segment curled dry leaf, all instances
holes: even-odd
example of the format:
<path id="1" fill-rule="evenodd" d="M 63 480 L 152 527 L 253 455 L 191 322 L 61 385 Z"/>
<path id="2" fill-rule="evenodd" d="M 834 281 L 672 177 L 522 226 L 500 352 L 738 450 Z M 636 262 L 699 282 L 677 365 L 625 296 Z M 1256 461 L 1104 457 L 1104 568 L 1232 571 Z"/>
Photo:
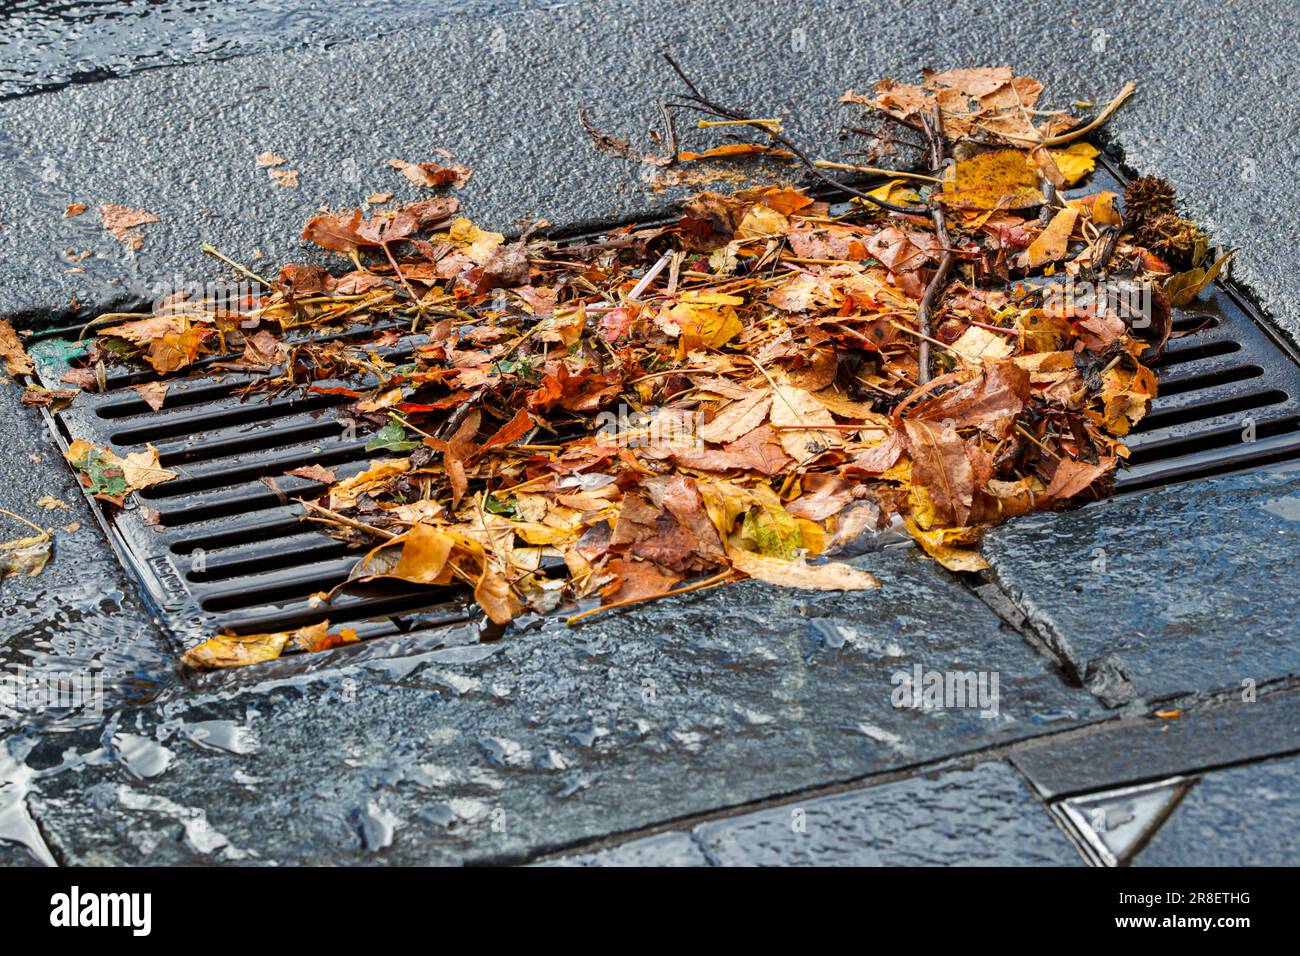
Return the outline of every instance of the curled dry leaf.
<path id="1" fill-rule="evenodd" d="M 0 357 L 3 361 L 5 370 L 10 376 L 29 375 L 34 371 L 34 367 L 21 342 L 15 330 L 7 320 L 0 319 Z"/>
<path id="2" fill-rule="evenodd" d="M 286 649 L 311 652 L 324 650 L 358 641 L 355 628 L 345 628 L 334 634 L 328 632 L 329 622 L 323 621 L 316 624 L 290 631 L 246 635 L 224 634 L 216 636 L 185 652 L 181 659 L 186 666 L 199 670 L 219 669 L 261 663 L 278 658 Z"/>
<path id="3" fill-rule="evenodd" d="M 880 582 L 870 573 L 841 562 L 830 562 L 814 565 L 810 565 L 770 558 L 740 550 L 732 550 L 729 555 L 733 568 L 749 577 L 782 587 L 824 591 L 855 590 L 871 590 L 880 588 Z"/>
<path id="4" fill-rule="evenodd" d="M 437 163 L 412 163 L 399 159 L 389 159 L 388 165 L 399 172 L 409 181 L 418 186 L 432 187 L 453 186 L 461 189 L 473 175 L 473 171 L 465 166 L 457 164 L 442 165 Z"/>

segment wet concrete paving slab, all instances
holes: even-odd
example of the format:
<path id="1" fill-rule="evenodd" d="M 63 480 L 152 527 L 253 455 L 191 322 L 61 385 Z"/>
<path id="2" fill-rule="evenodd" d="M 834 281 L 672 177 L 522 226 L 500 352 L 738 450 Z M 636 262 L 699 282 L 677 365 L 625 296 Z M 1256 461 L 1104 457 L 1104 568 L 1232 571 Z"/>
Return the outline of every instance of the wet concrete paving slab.
<path id="1" fill-rule="evenodd" d="M 1295 866 L 1300 859 L 1295 836 L 1300 829 L 1300 757 L 1246 765 L 1205 775 L 1195 785 L 1134 860 L 1133 866 Z"/>
<path id="2" fill-rule="evenodd" d="M 1031 624 L 1066 660 L 1094 692 L 1113 706 L 1233 689 L 1240 691 L 1300 673 L 1300 644 L 1295 640 L 1300 612 L 1300 594 L 1293 585 L 1295 557 L 1300 551 L 1300 472 L 1281 469 L 1199 480 L 1105 502 L 1069 513 L 1033 515 L 996 528 L 987 537 L 983 550 L 1001 587 L 1029 618 Z"/>
<path id="3" fill-rule="evenodd" d="M 688 831 L 659 834 L 595 853 L 566 857 L 559 861 L 565 865 L 614 866 L 641 859 L 684 865 L 745 866 L 836 866 L 1082 865 L 1083 859 L 1011 767 L 1004 762 L 987 762 L 968 769 L 954 769 L 863 789 L 857 789 L 703 823 Z"/>
<path id="4" fill-rule="evenodd" d="M 122 712 L 117 727 L 43 740 L 26 762 L 34 768 L 69 767 L 39 778 L 31 802 L 57 858 L 70 862 L 178 862 L 206 856 L 218 861 L 328 861 L 421 862 L 510 861 L 745 803 L 912 766 L 1097 720 L 1105 713 L 1088 692 L 1067 686 L 1043 659 L 953 580 L 908 548 L 854 559 L 881 577 L 881 591 L 851 594 L 799 592 L 748 582 L 592 620 L 575 630 L 560 624 L 486 645 L 449 648 L 421 656 L 353 664 L 333 672 L 204 695 L 169 694 L 153 706 Z M 1000 675 L 995 717 L 974 708 L 921 710 L 894 706 L 895 676 L 922 671 L 985 671 Z M 254 744 L 238 753 L 198 742 L 186 727 L 200 721 L 233 721 Z M 221 835 L 195 843 L 194 828 Z"/>
<path id="5" fill-rule="evenodd" d="M 645 866 L 668 867 L 704 867 L 713 865 L 697 841 L 694 832 L 668 831 L 593 852 L 560 857 L 538 865 L 569 867 L 634 867 Z"/>
<path id="6" fill-rule="evenodd" d="M 1185 710 L 1175 719 L 1147 717 L 1104 725 L 1098 732 L 1046 740 L 1017 749 L 1010 760 L 1027 776 L 1042 795 L 1049 798 L 1090 791 L 1300 751 L 1300 688 L 1273 692 L 1263 691 L 1252 700 L 1242 700 L 1237 695 L 1194 710 Z"/>
<path id="7" fill-rule="evenodd" d="M 0 582 L 0 692 L 0 737 L 15 724 L 41 718 L 40 695 L 54 688 L 44 715 L 66 721 L 86 709 L 73 700 L 71 687 L 65 701 L 76 706 L 58 707 L 57 681 L 62 674 L 75 679 L 82 690 L 103 692 L 91 710 L 145 699 L 177 678 L 174 656 L 96 522 L 76 482 L 36 410 L 19 404 L 19 391 L 14 385 L 0 385 L 0 447 L 5 450 L 6 467 L 0 485 L 0 507 L 30 520 L 53 533 L 52 556 L 43 571 L 35 577 L 12 577 Z M 0 541 L 31 534 L 30 528 L 0 516 Z M 46 498 L 49 509 L 36 504 Z"/>
<path id="8" fill-rule="evenodd" d="M 651 151 L 645 129 L 658 122 L 656 100 L 674 85 L 657 53 L 670 48 L 712 94 L 763 115 L 782 115 L 813 155 L 843 151 L 834 139 L 846 112 L 834 102 L 850 86 L 862 88 L 881 76 L 914 79 L 920 68 L 1006 62 L 1046 83 L 1053 103 L 1108 100 L 1125 79 L 1135 78 L 1141 91 L 1108 125 L 1108 133 L 1136 168 L 1170 177 L 1193 214 L 1219 242 L 1243 247 L 1234 268 L 1293 333 L 1300 327 L 1300 282 L 1286 257 L 1275 253 L 1292 241 L 1288 218 L 1269 213 L 1288 206 L 1294 137 L 1279 119 L 1280 106 L 1300 96 L 1294 44 L 1297 9 L 1267 10 L 1245 0 L 1184 5 L 1134 0 L 1117 12 L 1104 5 L 1035 0 L 1001 7 L 969 0 L 888 0 L 864 16 L 856 7 L 754 0 L 615 0 L 425 25 L 327 50 L 289 51 L 165 69 L 0 104 L 0 314 L 17 313 L 32 322 L 131 299 L 154 282 L 215 277 L 219 271 L 198 249 L 210 241 L 238 260 L 276 264 L 302 255 L 298 231 L 320 203 L 356 205 L 369 193 L 390 189 L 414 199 L 414 189 L 384 164 L 393 157 L 426 162 L 435 146 L 449 149 L 478 172 L 463 194 L 469 214 L 496 229 L 528 216 L 568 222 L 664 211 L 699 183 L 653 191 L 644 180 L 645 164 L 622 163 L 595 152 L 577 122 L 576 106 L 586 102 L 596 125 Z M 137 255 L 104 235 L 92 213 L 66 220 L 63 209 L 73 201 L 140 206 L 158 215 Z M 265 149 L 280 153 L 300 175 L 300 189 L 280 189 L 253 160 Z M 96 252 L 75 266 L 64 252 Z"/>

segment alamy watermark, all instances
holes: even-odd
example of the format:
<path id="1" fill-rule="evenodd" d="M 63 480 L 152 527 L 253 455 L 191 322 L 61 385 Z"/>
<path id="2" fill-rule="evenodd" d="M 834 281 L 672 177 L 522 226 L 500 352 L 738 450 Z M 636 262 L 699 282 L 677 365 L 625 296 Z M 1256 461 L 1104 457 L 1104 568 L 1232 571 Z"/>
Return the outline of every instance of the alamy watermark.
<path id="1" fill-rule="evenodd" d="M 999 712 L 999 672 L 971 671 L 925 671 L 918 662 L 910 672 L 896 672 L 891 679 L 894 689 L 891 695 L 891 703 L 896 708 L 927 710 L 954 709 L 978 709 L 980 718 L 995 719 Z"/>
<path id="2" fill-rule="evenodd" d="M 0 673 L 0 707 L 14 711 L 34 714 L 55 711 L 75 712 L 91 716 L 101 716 L 104 705 L 104 684 L 101 672 L 89 670 L 35 670 L 20 664 L 15 670 Z"/>
<path id="3" fill-rule="evenodd" d="M 698 432 L 703 423 L 702 413 L 694 410 L 663 408 L 650 411 L 636 411 L 621 403 L 616 411 L 608 409 L 597 416 L 597 437 L 603 442 L 629 448 L 658 448 L 677 451 L 702 450 L 704 446 Z"/>
<path id="4" fill-rule="evenodd" d="M 149 284 L 148 293 L 154 314 L 191 311 L 200 305 L 204 311 L 212 313 L 233 312 L 243 312 L 256 307 L 262 298 L 263 290 L 259 284 L 251 280 L 224 281 L 218 280 L 203 281 L 189 280 L 177 274 L 170 279 Z"/>
<path id="5" fill-rule="evenodd" d="M 1153 313 L 1154 285 L 1147 281 L 1091 281 L 1070 277 L 1064 281 L 1046 286 L 1043 291 L 1043 306 L 1048 313 L 1070 315 L 1088 314 L 1119 317 L 1129 328 L 1143 329 L 1151 326 Z"/>

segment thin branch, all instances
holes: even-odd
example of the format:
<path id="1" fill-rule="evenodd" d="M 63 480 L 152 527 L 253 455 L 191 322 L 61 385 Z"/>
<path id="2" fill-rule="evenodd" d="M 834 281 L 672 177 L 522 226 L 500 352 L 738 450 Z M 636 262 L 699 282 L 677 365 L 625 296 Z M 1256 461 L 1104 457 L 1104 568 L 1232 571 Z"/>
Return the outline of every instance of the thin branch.
<path id="1" fill-rule="evenodd" d="M 804 151 L 787 136 L 766 125 L 758 125 L 760 129 L 771 139 L 788 149 L 815 177 L 835 188 L 888 211 L 910 215 L 923 215 L 927 211 L 921 207 L 910 207 L 894 204 L 856 189 L 824 173 Z M 738 121 L 752 122 L 753 118 L 709 99 L 702 94 L 671 55 L 664 51 L 663 56 L 690 91 L 691 108 L 702 109 Z"/>
<path id="2" fill-rule="evenodd" d="M 938 267 L 926 288 L 918 309 L 918 321 L 919 331 L 924 337 L 920 342 L 918 356 L 918 369 L 919 384 L 924 385 L 931 380 L 931 358 L 929 337 L 933 335 L 931 317 L 934 304 L 944 289 L 956 257 L 950 243 L 943 208 L 935 192 L 929 199 L 931 217 L 941 246 L 945 250 Z M 936 170 L 941 168 L 946 158 L 946 140 L 942 123 L 942 113 L 936 102 L 932 116 L 926 117 L 925 128 Z"/>

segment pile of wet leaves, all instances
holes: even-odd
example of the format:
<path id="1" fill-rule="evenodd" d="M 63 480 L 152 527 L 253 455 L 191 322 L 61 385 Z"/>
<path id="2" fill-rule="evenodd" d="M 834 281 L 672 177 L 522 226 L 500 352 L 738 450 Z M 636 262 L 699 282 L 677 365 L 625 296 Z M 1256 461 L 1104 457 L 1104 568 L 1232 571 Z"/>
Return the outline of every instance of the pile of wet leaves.
<path id="1" fill-rule="evenodd" d="M 165 405 L 169 383 L 205 358 L 204 374 L 263 372 L 246 393 L 344 395 L 344 416 L 376 453 L 368 469 L 341 480 L 320 463 L 293 470 L 326 489 L 303 503 L 303 518 L 360 549 L 348 584 L 388 577 L 435 587 L 464 584 L 493 622 L 567 609 L 573 616 L 747 578 L 803 589 L 876 589 L 874 576 L 833 556 L 862 551 L 863 543 L 905 534 L 950 570 L 979 571 L 981 531 L 1009 517 L 1105 494 L 1127 453 L 1122 439 L 1147 410 L 1157 384 L 1150 366 L 1170 335 L 1170 307 L 1189 300 L 1218 272 L 1202 233 L 1176 213 L 1174 195 L 1160 180 L 1138 180 L 1127 197 L 1082 189 L 1099 153 L 1084 137 L 1122 102 L 1124 94 L 1091 122 L 1037 107 L 1042 85 L 1003 68 L 927 73 L 921 86 L 885 81 L 843 102 L 916 139 L 929 167 L 826 194 L 782 183 L 694 197 L 667 226 L 619 228 L 596 240 L 562 244 L 531 231 L 512 239 L 473 224 L 450 196 L 313 216 L 303 238 L 348 260 L 346 270 L 286 264 L 260 297 L 220 304 L 176 298 L 148 314 L 104 326 L 68 385 L 96 389 L 113 363 L 147 363 L 161 378 L 139 389 L 155 408 Z M 289 633 L 215 637 L 184 656 L 194 668 L 266 661 L 288 648 L 317 650 L 357 639 L 322 624 Z M 131 491 L 172 478 L 151 449 L 122 459 L 79 441 L 68 456 L 94 494 L 118 506 Z M 802 158 L 775 120 L 750 118 L 704 99 L 693 87 L 687 105 L 717 117 L 708 123 L 768 140 L 715 147 L 718 160 L 761 153 Z M 454 179 L 429 163 L 418 171 L 438 184 Z M 398 362 L 382 354 L 400 343 L 414 343 Z M 872 173 L 851 163 L 806 166 Z M 622 143 L 589 129 L 601 149 Z M 373 329 L 362 337 L 315 334 Z"/>

